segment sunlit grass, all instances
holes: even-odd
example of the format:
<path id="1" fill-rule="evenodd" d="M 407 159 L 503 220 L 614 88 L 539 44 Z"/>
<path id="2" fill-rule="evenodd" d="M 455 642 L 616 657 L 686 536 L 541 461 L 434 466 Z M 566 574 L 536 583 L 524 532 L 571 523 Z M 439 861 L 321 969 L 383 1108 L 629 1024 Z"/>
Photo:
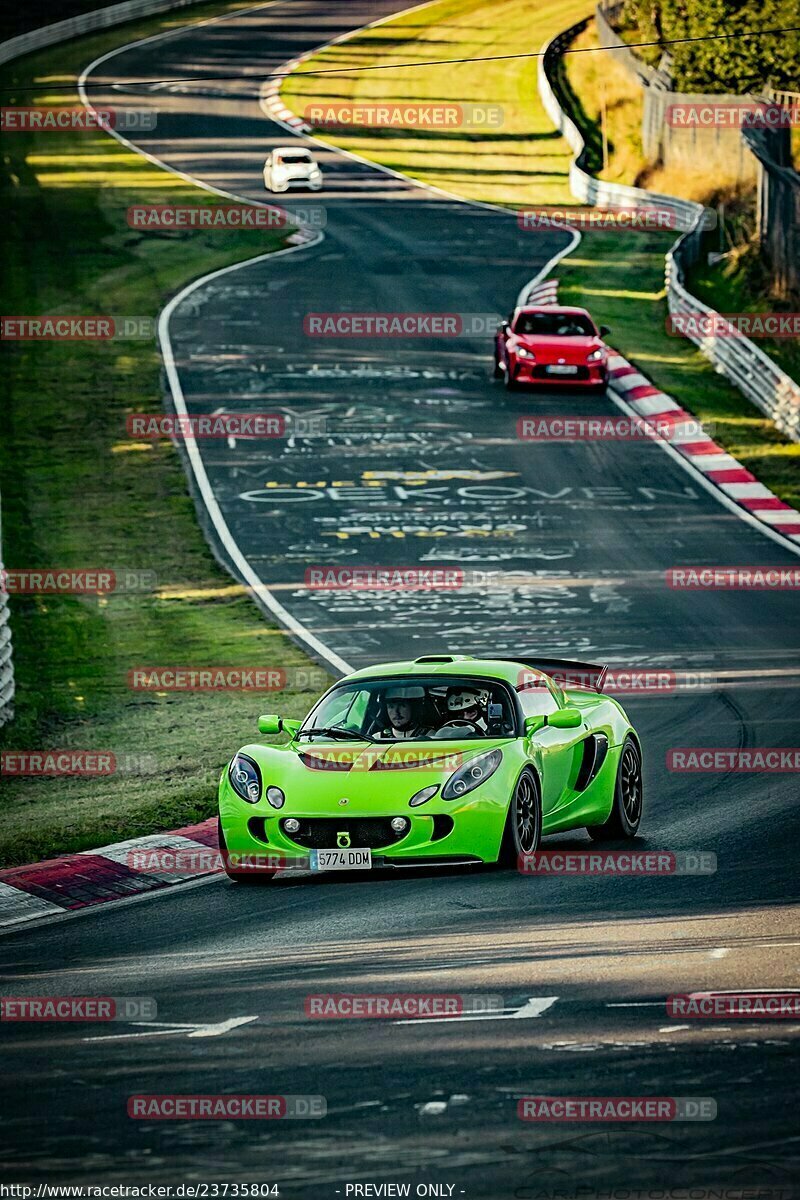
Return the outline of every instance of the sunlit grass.
<path id="1" fill-rule="evenodd" d="M 487 6 L 486 0 L 444 0 L 440 3 L 362 33 L 312 58 L 287 80 L 281 93 L 289 108 L 301 115 L 311 102 L 427 102 L 501 106 L 503 122 L 496 130 L 432 130 L 422 139 L 418 131 L 391 129 L 318 131 L 322 138 L 422 181 L 466 197 L 521 207 L 533 203 L 570 203 L 568 176 L 571 153 L 548 119 L 537 95 L 536 58 L 425 67 L 412 67 L 303 78 L 303 72 L 341 67 L 364 67 L 374 60 L 389 68 L 393 62 L 476 57 L 539 50 L 550 37 L 592 10 L 586 0 L 543 3 L 534 8 L 517 0 L 499 0 Z"/>
<path id="2" fill-rule="evenodd" d="M 137 664 L 308 665 L 306 656 L 261 617 L 247 592 L 217 567 L 200 531 L 177 453 L 170 441 L 132 442 L 124 437 L 127 413 L 162 411 L 161 364 L 155 339 L 118 344 L 88 343 L 6 343 L 7 383 L 0 418 L 4 552 L 6 565 L 26 567 L 99 567 L 148 571 L 156 578 L 152 590 L 98 597 L 63 596 L 11 598 L 17 692 L 15 721 L 0 731 L 0 745 L 10 748 L 66 747 L 110 750 L 118 755 L 146 751 L 154 763 L 149 772 L 94 778 L 4 779 L 0 816 L 0 863 L 21 862 L 178 826 L 213 815 L 218 771 L 235 746 L 252 736 L 261 706 L 276 707 L 276 698 L 250 693 L 133 694 L 126 673 Z M 6 312 L 32 314 L 58 312 L 156 316 L 168 298 L 192 278 L 283 244 L 283 231 L 177 231 L 166 237 L 128 228 L 126 210 L 132 203 L 156 203 L 162 195 L 189 205 L 214 204 L 216 198 L 139 157 L 107 135 L 77 130 L 18 134 L 5 140 L 0 183 Z M 42 52 L 8 68 L 19 88 L 42 82 L 42 93 L 26 95 L 26 103 L 38 104 L 57 80 L 68 81 L 86 62 L 126 40 L 231 9 L 227 4 L 194 9 L 177 20 L 156 19 Z M 278 698 L 285 715 L 301 716 L 313 697 L 293 691 Z M 58 104 L 78 105 L 78 96 L 59 94 Z"/>

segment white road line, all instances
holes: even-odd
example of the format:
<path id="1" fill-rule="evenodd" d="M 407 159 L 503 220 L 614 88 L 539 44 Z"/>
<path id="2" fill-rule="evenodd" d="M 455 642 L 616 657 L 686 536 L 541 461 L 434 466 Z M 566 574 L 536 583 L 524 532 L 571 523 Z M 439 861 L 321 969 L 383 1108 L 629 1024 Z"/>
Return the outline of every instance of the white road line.
<path id="1" fill-rule="evenodd" d="M 214 1024 L 188 1024 L 157 1022 L 133 1022 L 134 1025 L 146 1025 L 144 1030 L 97 1037 L 83 1037 L 83 1042 L 91 1042 L 159 1036 L 167 1036 L 184 1034 L 188 1037 L 200 1038 L 217 1037 L 238 1027 L 258 1019 L 258 1015 L 233 1018 Z"/>
<path id="2" fill-rule="evenodd" d="M 87 96 L 86 85 L 89 75 L 98 67 L 110 59 L 129 50 L 158 41 L 183 34 L 189 31 L 241 16 L 245 12 L 249 13 L 273 7 L 284 2 L 284 0 L 270 0 L 266 3 L 201 21 L 193 22 L 124 44 L 96 58 L 81 72 L 77 82 L 77 90 L 82 103 L 92 114 L 97 111 Z M 113 129 L 103 126 L 103 130 L 128 149 L 138 154 L 146 160 L 191 184 L 214 194 L 253 206 L 271 207 L 273 202 L 250 199 L 203 182 L 197 178 L 172 166 L 141 148 Z"/>
<path id="3" fill-rule="evenodd" d="M 522 1007 L 500 1013 L 476 1013 L 455 1017 L 410 1018 L 391 1022 L 396 1025 L 417 1024 L 425 1023 L 448 1024 L 471 1021 L 525 1019 L 538 1017 L 554 1005 L 560 997 L 531 997 Z"/>

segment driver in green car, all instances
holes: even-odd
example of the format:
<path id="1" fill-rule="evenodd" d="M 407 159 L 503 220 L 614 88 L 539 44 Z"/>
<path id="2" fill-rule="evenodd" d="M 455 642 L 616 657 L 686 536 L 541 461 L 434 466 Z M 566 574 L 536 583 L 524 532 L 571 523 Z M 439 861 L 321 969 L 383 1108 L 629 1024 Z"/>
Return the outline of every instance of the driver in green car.
<path id="1" fill-rule="evenodd" d="M 445 702 L 447 717 L 436 733 L 439 738 L 445 730 L 452 730 L 453 737 L 474 734 L 485 735 L 488 729 L 484 708 L 477 690 L 468 686 L 455 686 L 448 689 Z"/>
<path id="2" fill-rule="evenodd" d="M 425 692 L 421 686 L 409 685 L 400 685 L 387 689 L 384 698 L 387 720 L 386 726 L 377 732 L 377 737 L 383 739 L 408 739 L 426 737 L 430 734 L 431 729 L 423 724 L 423 716 Z"/>

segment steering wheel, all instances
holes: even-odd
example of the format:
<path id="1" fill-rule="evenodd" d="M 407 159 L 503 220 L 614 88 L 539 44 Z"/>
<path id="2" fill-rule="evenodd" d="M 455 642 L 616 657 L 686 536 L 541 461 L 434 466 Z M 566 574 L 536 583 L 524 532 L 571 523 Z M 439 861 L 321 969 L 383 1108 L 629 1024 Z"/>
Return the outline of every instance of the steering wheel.
<path id="1" fill-rule="evenodd" d="M 473 721 L 465 719 L 448 721 L 437 730 L 435 732 L 434 736 L 440 736 L 446 730 L 459 730 L 470 729 L 477 733 L 482 733 L 483 731 L 477 723 Z"/>

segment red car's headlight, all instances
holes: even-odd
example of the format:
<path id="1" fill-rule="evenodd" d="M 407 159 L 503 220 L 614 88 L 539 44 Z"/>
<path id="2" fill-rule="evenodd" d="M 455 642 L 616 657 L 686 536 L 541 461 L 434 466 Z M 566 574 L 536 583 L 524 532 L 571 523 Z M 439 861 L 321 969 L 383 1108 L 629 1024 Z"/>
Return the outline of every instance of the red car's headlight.
<path id="1" fill-rule="evenodd" d="M 593 362 L 602 360 L 606 354 L 605 348 L 600 347 L 589 353 L 587 357 L 587 362 Z"/>
<path id="2" fill-rule="evenodd" d="M 522 358 L 535 359 L 534 352 L 524 346 L 516 346 L 515 351 L 517 357 Z"/>

